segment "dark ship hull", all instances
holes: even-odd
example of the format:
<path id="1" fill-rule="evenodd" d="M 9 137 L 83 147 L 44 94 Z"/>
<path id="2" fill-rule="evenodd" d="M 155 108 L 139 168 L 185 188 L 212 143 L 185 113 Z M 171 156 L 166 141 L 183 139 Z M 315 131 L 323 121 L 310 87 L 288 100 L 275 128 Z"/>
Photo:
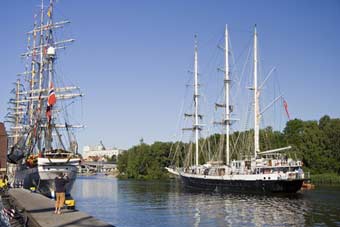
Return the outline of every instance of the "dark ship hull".
<path id="1" fill-rule="evenodd" d="M 222 192 L 220 193 L 229 192 L 254 193 L 259 194 L 282 193 L 295 193 L 301 189 L 304 179 L 284 180 L 241 180 L 211 179 L 192 177 L 180 175 L 185 187 L 192 190 L 199 191 Z"/>

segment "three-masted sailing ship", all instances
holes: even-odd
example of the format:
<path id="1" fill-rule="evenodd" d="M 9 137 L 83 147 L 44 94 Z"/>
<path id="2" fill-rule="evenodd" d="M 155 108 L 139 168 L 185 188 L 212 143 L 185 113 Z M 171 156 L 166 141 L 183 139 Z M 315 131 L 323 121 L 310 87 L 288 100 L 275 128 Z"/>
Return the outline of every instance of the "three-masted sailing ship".
<path id="1" fill-rule="evenodd" d="M 57 30 L 62 29 L 71 22 L 66 20 L 54 22 L 55 0 L 49 0 L 48 4 L 44 6 L 44 0 L 41 0 L 39 16 L 35 15 L 33 29 L 27 33 L 28 40 L 27 51 L 21 55 L 27 62 L 24 72 L 19 74 L 13 90 L 14 97 L 9 102 L 7 118 L 9 141 L 8 150 L 8 171 L 12 186 L 21 186 L 25 188 L 35 187 L 37 191 L 47 196 L 54 196 L 54 180 L 59 173 L 69 176 L 69 182 L 66 186 L 66 194 L 69 194 L 75 180 L 80 159 L 77 142 L 72 129 L 84 127 L 80 125 L 75 125 L 70 122 L 72 116 L 67 112 L 70 105 L 76 103 L 74 99 L 83 96 L 79 88 L 74 86 L 64 86 L 61 79 L 65 77 L 57 74 L 56 65 L 59 59 L 58 51 L 65 49 L 75 39 L 56 40 Z"/>
<path id="2" fill-rule="evenodd" d="M 227 25 L 225 31 L 225 43 L 224 52 L 225 58 L 224 81 L 224 104 L 216 104 L 216 108 L 224 108 L 224 119 L 217 123 L 224 127 L 224 131 L 221 137 L 225 137 L 223 148 L 225 148 L 225 160 L 217 160 L 209 161 L 204 164 L 199 164 L 199 153 L 203 153 L 199 144 L 199 133 L 202 129 L 201 116 L 199 112 L 199 91 L 198 70 L 197 43 L 195 43 L 194 62 L 194 114 L 185 114 L 186 117 L 193 117 L 193 124 L 191 128 L 185 128 L 194 132 L 195 139 L 194 143 L 195 147 L 195 152 L 194 165 L 185 164 L 179 167 L 168 167 L 167 170 L 171 173 L 179 176 L 186 187 L 197 190 L 206 191 L 229 192 L 271 193 L 295 193 L 300 189 L 304 180 L 304 175 L 301 161 L 292 159 L 282 153 L 290 149 L 291 146 L 264 151 L 260 151 L 260 120 L 264 110 L 260 111 L 260 104 L 259 106 L 261 88 L 258 84 L 258 67 L 257 38 L 256 25 L 254 33 L 253 62 L 253 86 L 249 89 L 253 91 L 253 113 L 254 120 L 253 155 L 244 158 L 239 160 L 230 160 L 230 126 L 234 120 L 231 116 L 233 108 L 230 102 L 230 82 L 231 84 L 229 61 L 229 39 Z"/>

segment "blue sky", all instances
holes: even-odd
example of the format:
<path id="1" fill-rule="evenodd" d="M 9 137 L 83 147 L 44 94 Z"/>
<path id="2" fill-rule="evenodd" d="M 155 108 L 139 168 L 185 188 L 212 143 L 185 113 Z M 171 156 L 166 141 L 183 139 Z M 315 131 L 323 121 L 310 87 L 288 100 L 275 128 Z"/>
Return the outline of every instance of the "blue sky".
<path id="1" fill-rule="evenodd" d="M 235 1 L 128 1 L 97 0 L 93 1 L 67 0 L 58 0 L 56 14 L 73 22 L 64 32 L 65 37 L 75 38 L 76 42 L 60 56 L 59 66 L 67 80 L 81 87 L 85 95 L 83 102 L 83 120 L 87 127 L 78 134 L 80 147 L 86 144 L 97 144 L 102 139 L 105 145 L 126 148 L 138 143 L 141 137 L 148 143 L 172 140 L 177 129 L 178 115 L 188 77 L 187 71 L 192 68 L 193 46 L 193 35 L 197 32 L 202 50 L 199 54 L 202 72 L 209 58 L 209 49 L 216 38 L 222 37 L 225 24 L 229 25 L 234 52 L 240 52 L 245 43 L 250 39 L 254 23 L 258 26 L 261 58 L 265 69 L 275 66 L 278 70 L 280 85 L 288 102 L 292 117 L 307 120 L 315 120 L 326 114 L 332 117 L 339 117 L 340 53 L 340 2 L 336 0 L 322 0 L 253 1 L 249 0 Z M 5 115 L 10 90 L 16 74 L 23 71 L 24 65 L 19 56 L 25 49 L 26 41 L 25 32 L 32 28 L 33 14 L 38 10 L 39 0 L 6 0 L 1 2 L 0 22 L 0 69 L 0 122 Z M 209 75 L 203 74 L 207 82 Z"/>

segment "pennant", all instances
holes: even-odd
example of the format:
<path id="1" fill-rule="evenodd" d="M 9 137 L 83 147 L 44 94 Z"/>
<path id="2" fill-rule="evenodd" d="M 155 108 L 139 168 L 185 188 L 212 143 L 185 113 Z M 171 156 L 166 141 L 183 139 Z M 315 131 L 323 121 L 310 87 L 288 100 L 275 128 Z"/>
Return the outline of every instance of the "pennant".
<path id="1" fill-rule="evenodd" d="M 285 99 L 283 99 L 283 103 L 285 111 L 289 120 L 290 120 L 290 116 L 288 110 L 288 105 Z"/>
<path id="2" fill-rule="evenodd" d="M 52 7 L 50 6 L 48 10 L 47 15 L 50 19 L 52 15 Z"/>
<path id="3" fill-rule="evenodd" d="M 53 106 L 56 102 L 56 96 L 54 90 L 53 83 L 51 83 L 50 86 L 48 98 L 47 103 L 48 106 Z"/>

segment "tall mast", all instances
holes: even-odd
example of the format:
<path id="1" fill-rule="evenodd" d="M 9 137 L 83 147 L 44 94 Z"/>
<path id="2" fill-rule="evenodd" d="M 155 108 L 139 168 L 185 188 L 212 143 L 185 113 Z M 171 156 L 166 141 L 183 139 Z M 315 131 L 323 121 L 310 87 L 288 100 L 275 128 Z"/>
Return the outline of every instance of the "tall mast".
<path id="1" fill-rule="evenodd" d="M 230 89 L 230 80 L 229 75 L 230 77 L 229 60 L 229 44 L 228 29 L 226 24 L 225 33 L 225 78 L 224 82 L 225 90 L 225 122 L 226 128 L 225 126 L 226 134 L 226 164 L 229 165 L 230 145 L 230 107 L 229 97 Z"/>
<path id="2" fill-rule="evenodd" d="M 43 24 L 44 26 L 44 2 L 45 1 L 41 0 L 41 4 L 40 21 L 40 51 L 39 74 L 39 88 L 38 86 L 39 92 L 39 97 L 41 96 L 42 92 L 41 93 L 43 81 L 44 63 L 43 59 L 44 39 Z M 42 117 L 42 108 L 43 106 L 42 99 L 38 99 L 38 116 L 37 116 L 40 121 Z M 41 149 L 42 142 L 40 137 L 38 140 L 37 146 L 40 151 Z"/>
<path id="3" fill-rule="evenodd" d="M 47 30 L 47 41 L 48 39 L 46 50 L 47 48 L 46 54 L 48 66 L 48 81 L 47 90 L 49 90 L 53 80 L 53 67 L 55 56 L 55 50 L 51 43 L 53 43 L 53 36 L 52 29 L 48 29 L 50 30 Z M 52 149 L 52 126 L 48 120 L 47 126 L 48 124 L 47 131 L 47 137 L 45 140 L 46 145 L 46 149 L 48 150 Z M 50 26 L 53 24 L 52 18 L 53 6 L 53 0 L 50 0 L 50 4 L 48 10 L 48 18 L 47 25 Z M 52 107 L 51 105 L 51 110 L 49 111 L 52 111 Z"/>
<path id="4" fill-rule="evenodd" d="M 40 29 L 40 55 L 39 72 L 39 90 L 43 89 L 42 88 L 43 78 L 43 72 L 44 64 L 43 60 L 44 38 L 43 28 L 44 22 L 44 1 L 42 0 L 41 3 L 41 7 Z M 41 107 L 41 103 L 39 103 L 40 109 Z"/>
<path id="5" fill-rule="evenodd" d="M 194 127 L 195 131 L 195 163 L 197 167 L 198 165 L 198 153 L 199 147 L 198 140 L 199 126 L 198 117 L 199 119 L 198 110 L 198 96 L 199 98 L 198 89 L 198 63 L 197 44 L 197 37 L 195 34 L 195 42 L 194 61 L 194 96 L 195 114 L 195 123 Z"/>
<path id="6" fill-rule="evenodd" d="M 18 142 L 19 132 L 19 121 L 20 113 L 19 115 L 20 109 L 20 104 L 18 103 L 16 103 L 15 108 L 15 128 L 14 139 L 14 143 L 12 144 L 16 144 Z M 16 82 L 15 96 L 15 100 L 19 100 L 20 98 L 19 92 L 20 90 L 20 81 L 18 78 Z"/>
<path id="7" fill-rule="evenodd" d="M 52 126 L 49 121 L 47 124 L 48 125 L 46 133 L 47 133 L 47 137 L 45 141 L 46 145 L 46 150 L 48 150 L 52 149 Z M 48 86 L 50 86 L 52 82 L 53 74 L 53 66 L 54 56 L 54 52 L 53 55 L 50 55 L 50 53 L 47 54 L 49 54 L 48 59 L 48 68 L 49 79 Z M 51 50 L 54 51 L 53 47 L 48 47 L 53 49 Z"/>
<path id="8" fill-rule="evenodd" d="M 30 75 L 31 73 L 30 88 L 30 95 L 28 96 L 32 96 L 35 94 L 33 93 L 32 93 L 35 88 L 35 86 L 36 80 L 35 82 L 36 71 L 35 67 L 37 62 L 36 55 L 36 39 L 37 33 L 36 29 L 37 25 L 37 21 L 36 19 L 37 15 L 35 13 L 34 18 L 34 24 L 32 36 L 32 50 L 33 52 L 31 58 L 31 70 Z M 34 106 L 36 105 L 36 102 L 33 100 L 32 99 L 29 103 L 29 125 L 33 125 Z M 29 36 L 32 34 L 28 34 Z"/>
<path id="9" fill-rule="evenodd" d="M 254 79 L 254 157 L 256 158 L 258 152 L 260 151 L 259 146 L 259 122 L 260 118 L 259 109 L 259 92 L 257 83 L 258 77 L 257 73 L 258 71 L 257 47 L 257 35 L 256 26 L 255 24 L 254 33 Z"/>
<path id="10" fill-rule="evenodd" d="M 49 89 L 53 80 L 53 67 L 55 56 L 55 50 L 51 43 L 53 43 L 53 37 L 52 30 L 51 28 L 48 32 L 48 43 L 47 50 L 48 68 L 48 88 L 46 89 Z M 53 24 L 52 16 L 53 8 L 53 0 L 50 0 L 50 5 L 48 11 L 48 20 L 47 25 L 50 26 Z"/>

